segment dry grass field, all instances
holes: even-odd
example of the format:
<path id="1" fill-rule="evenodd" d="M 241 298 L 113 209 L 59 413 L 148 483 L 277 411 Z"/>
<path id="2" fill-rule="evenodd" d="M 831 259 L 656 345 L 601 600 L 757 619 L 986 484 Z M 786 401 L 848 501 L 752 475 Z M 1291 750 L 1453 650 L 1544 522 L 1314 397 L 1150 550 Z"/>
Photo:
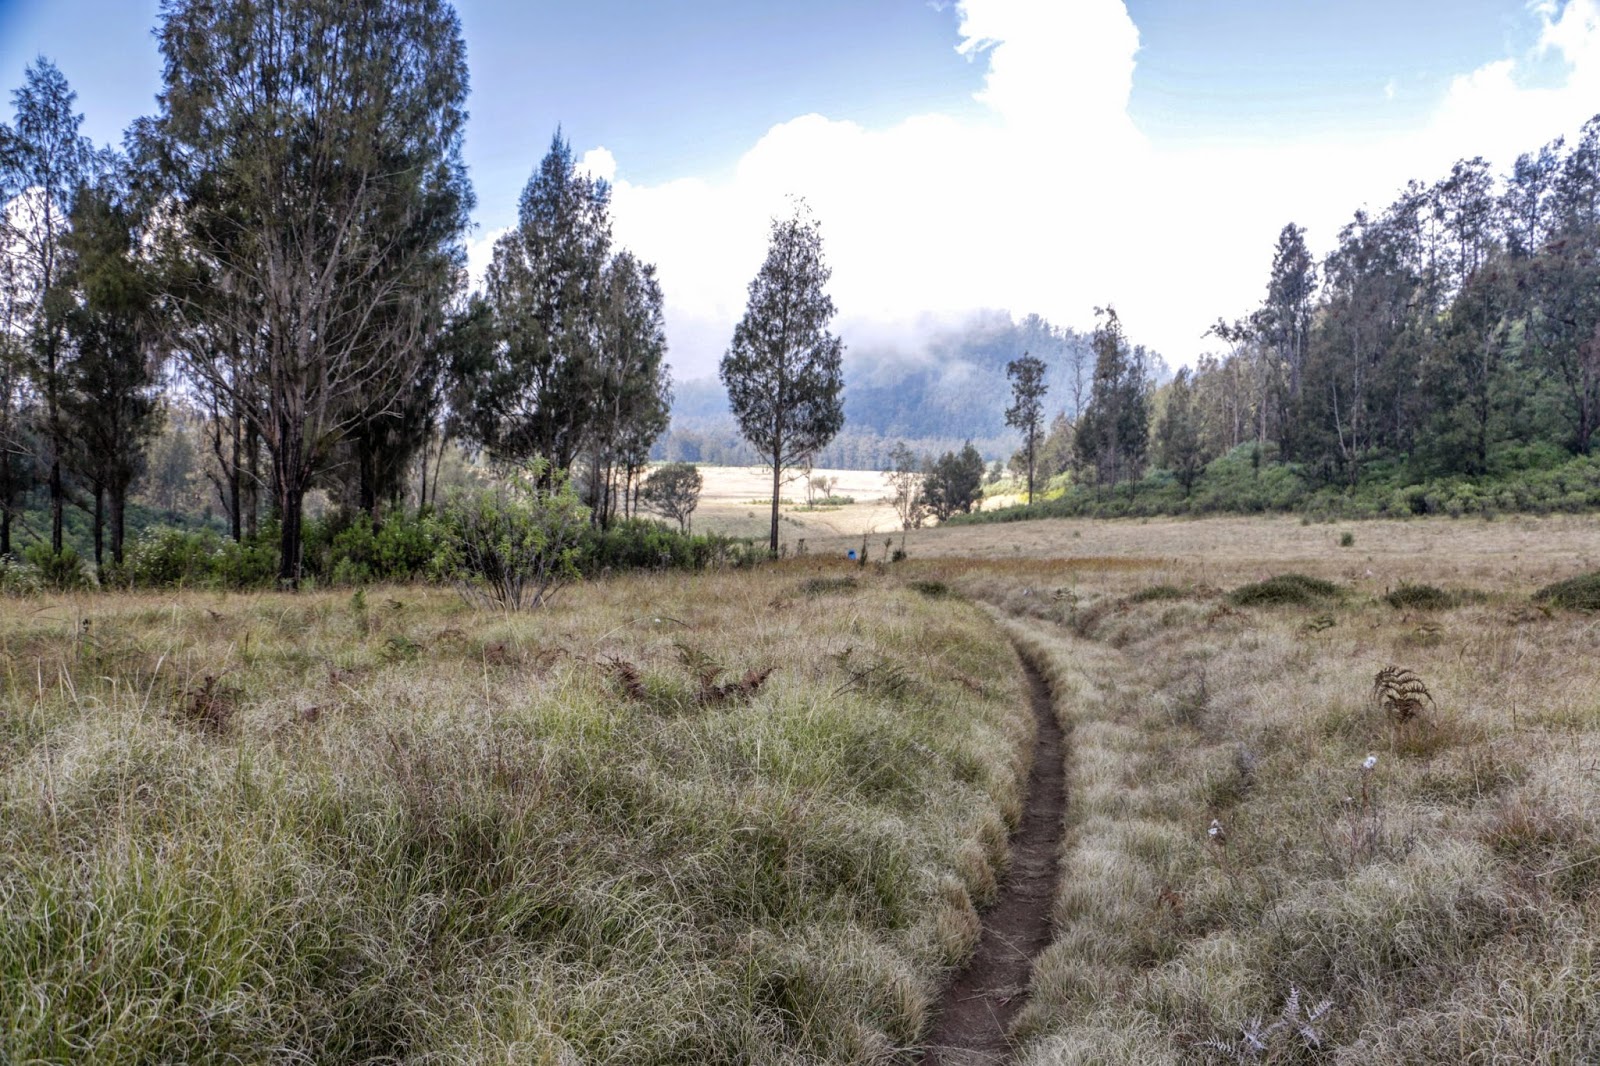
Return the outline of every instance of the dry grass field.
<path id="1" fill-rule="evenodd" d="M 1019 525 L 1012 559 L 925 558 L 996 526 L 917 541 L 912 566 L 994 605 L 1014 639 L 1048 670 L 1068 738 L 1069 819 L 1054 943 L 1037 963 L 1033 998 L 1016 1031 L 1025 1065 L 1108 1062 L 1575 1063 L 1600 1059 L 1600 618 L 1530 603 L 1529 592 L 1550 579 L 1596 568 L 1600 527 L 1592 518 L 1351 525 L 1355 544 L 1340 547 L 1340 529 L 1277 520 Z M 1241 592 L 1240 585 L 1293 569 L 1329 581 L 1329 596 L 1312 581 Z M 1071 543 L 1078 557 L 1047 559 L 1050 544 Z M 1386 667 L 1401 669 L 1400 685 L 1374 686 Z M 1443 598 L 1417 593 L 1421 583 L 1442 586 Z"/>
<path id="2" fill-rule="evenodd" d="M 288 595 L 86 594 L 0 601 L 0 1062 L 914 1063 L 938 989 L 977 941 L 976 907 L 992 900 L 1019 810 L 1033 727 L 1013 643 L 1046 672 L 1066 738 L 1068 817 L 1051 945 L 1040 958 L 1016 1035 L 1018 1063 L 1547 1063 L 1600 1061 L 1600 617 L 1534 603 L 1535 588 L 1600 565 L 1600 520 L 1517 519 L 1308 525 L 1292 519 L 1021 523 L 911 532 L 907 562 L 854 568 L 828 557 L 861 534 L 812 543 L 812 556 L 746 571 L 628 576 L 577 585 L 544 611 L 518 616 L 473 612 L 444 590 L 404 587 Z M 1310 578 L 1245 587 L 1293 571 Z"/>
<path id="3" fill-rule="evenodd" d="M 839 497 L 853 497 L 853 504 L 806 510 L 806 480 L 797 473 L 784 483 L 781 496 L 780 537 L 793 550 L 800 540 L 855 538 L 858 544 L 862 533 L 900 528 L 884 475 L 874 471 L 848 470 L 817 470 L 816 474 L 838 479 L 832 493 Z M 699 466 L 705 484 L 693 520 L 695 530 L 766 540 L 770 527 L 771 471 L 767 468 Z"/>

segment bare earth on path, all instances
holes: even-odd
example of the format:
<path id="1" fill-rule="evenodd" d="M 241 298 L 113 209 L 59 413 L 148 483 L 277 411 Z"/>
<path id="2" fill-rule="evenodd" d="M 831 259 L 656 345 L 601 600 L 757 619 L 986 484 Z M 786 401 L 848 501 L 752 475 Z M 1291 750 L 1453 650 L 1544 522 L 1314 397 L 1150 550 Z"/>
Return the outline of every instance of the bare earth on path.
<path id="1" fill-rule="evenodd" d="M 1011 840 L 1009 869 L 998 901 L 983 917 L 980 943 L 968 967 L 957 975 L 937 1006 L 937 1019 L 922 1062 L 934 1066 L 989 1066 L 1008 1058 L 1007 1031 L 1025 1000 L 1034 958 L 1051 940 L 1050 916 L 1057 886 L 1058 856 L 1066 805 L 1063 737 L 1046 683 L 1036 668 L 1025 661 L 1037 731 L 1022 822 Z"/>

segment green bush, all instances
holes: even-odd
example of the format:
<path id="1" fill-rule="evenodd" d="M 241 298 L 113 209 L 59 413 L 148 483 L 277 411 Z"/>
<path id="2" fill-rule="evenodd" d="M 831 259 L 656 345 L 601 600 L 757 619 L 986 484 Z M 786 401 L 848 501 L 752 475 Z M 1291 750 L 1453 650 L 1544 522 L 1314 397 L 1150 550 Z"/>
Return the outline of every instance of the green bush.
<path id="1" fill-rule="evenodd" d="M 537 460 L 527 465 L 509 484 L 457 495 L 430 525 L 439 546 L 432 568 L 440 578 L 451 581 L 471 604 L 510 611 L 539 606 L 580 576 L 579 561 L 590 512 L 579 500 L 571 480 L 559 472 L 550 473 L 547 462 Z"/>
<path id="2" fill-rule="evenodd" d="M 40 542 L 28 546 L 23 552 L 24 561 L 37 573 L 39 581 L 44 587 L 59 590 L 69 590 L 87 587 L 93 583 L 87 568 L 75 549 L 67 545 L 59 552 L 52 551 L 49 545 Z"/>
<path id="3" fill-rule="evenodd" d="M 211 530 L 186 530 L 170 527 L 151 527 L 143 531 L 130 542 L 118 578 L 131 586 L 143 588 L 188 587 L 241 589 L 270 587 L 277 579 L 278 560 L 271 530 L 264 532 L 253 541 L 238 543 Z"/>
<path id="4" fill-rule="evenodd" d="M 342 586 L 360 585 L 378 581 L 402 582 L 426 577 L 439 547 L 436 533 L 424 517 L 403 509 L 395 509 L 387 515 L 381 525 L 375 527 L 368 515 L 362 513 L 342 522 L 334 519 L 318 539 L 325 539 L 326 545 L 315 550 L 316 564 L 310 570 L 326 584 Z"/>
<path id="5" fill-rule="evenodd" d="M 586 574 L 625 569 L 697 570 L 724 565 L 743 566 L 757 558 L 751 542 L 716 534 L 688 534 L 658 521 L 634 518 L 614 522 L 608 529 L 587 529 L 580 545 L 579 568 Z"/>
<path id="6" fill-rule="evenodd" d="M 1555 607 L 1588 611 L 1600 611 L 1600 570 L 1550 584 L 1534 593 L 1534 600 Z"/>
<path id="7" fill-rule="evenodd" d="M 1316 606 L 1342 598 L 1342 591 L 1332 582 L 1297 573 L 1290 573 L 1272 577 L 1260 582 L 1245 585 L 1234 590 L 1227 599 L 1235 606 L 1275 606 L 1279 605 Z"/>

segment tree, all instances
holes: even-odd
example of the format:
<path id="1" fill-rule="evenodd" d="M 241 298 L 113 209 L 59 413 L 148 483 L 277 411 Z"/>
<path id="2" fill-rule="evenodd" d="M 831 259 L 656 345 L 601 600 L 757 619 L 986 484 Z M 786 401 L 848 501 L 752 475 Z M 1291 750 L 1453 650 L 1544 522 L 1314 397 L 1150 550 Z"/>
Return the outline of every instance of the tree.
<path id="1" fill-rule="evenodd" d="M 842 342 L 826 329 L 836 310 L 824 288 L 831 274 L 823 259 L 820 227 L 802 203 L 790 218 L 772 220 L 767 257 L 748 289 L 747 308 L 718 371 L 741 434 L 772 466 L 773 478 L 769 553 L 778 553 L 779 503 L 783 470 L 826 446 L 843 426 L 842 381 Z"/>
<path id="2" fill-rule="evenodd" d="M 589 505 L 601 527 L 607 526 L 618 509 L 619 487 L 623 502 L 637 470 L 645 466 L 651 446 L 669 424 L 671 391 L 669 374 L 664 359 L 666 348 L 662 293 L 653 267 L 623 250 L 604 269 L 595 371 L 597 383 L 595 419 L 590 434 Z"/>
<path id="3" fill-rule="evenodd" d="M 1006 372 L 1012 388 L 1012 403 L 1005 413 L 1006 425 L 1023 432 L 1026 457 L 1026 474 L 1028 503 L 1033 503 L 1035 489 L 1036 455 L 1043 419 L 1043 399 L 1048 389 L 1044 380 L 1045 366 L 1042 361 L 1025 353 L 1022 357 L 1007 363 Z"/>
<path id="4" fill-rule="evenodd" d="M 131 485 L 143 470 L 149 440 L 160 428 L 162 413 L 157 394 L 159 360 L 155 353 L 154 278 L 137 253 L 138 228 L 115 170 L 81 191 L 73 208 L 63 283 L 73 298 L 63 313 L 73 354 L 67 369 L 62 411 L 73 432 L 67 463 L 92 492 L 93 540 L 96 566 L 104 566 L 104 533 L 109 520 L 112 562 L 123 563 L 126 507 Z"/>
<path id="5" fill-rule="evenodd" d="M 703 486 L 703 476 L 693 463 L 667 463 L 652 471 L 641 488 L 641 501 L 645 509 L 677 521 L 681 531 L 688 532 L 691 528 L 691 515 L 696 508 Z"/>
<path id="6" fill-rule="evenodd" d="M 890 486 L 892 501 L 904 530 L 921 526 L 923 517 L 927 512 L 923 492 L 923 468 L 926 462 L 921 462 L 902 440 L 896 444 L 890 455 L 890 467 L 884 472 Z"/>
<path id="7" fill-rule="evenodd" d="M 1093 338 L 1096 362 L 1089 405 L 1079 423 L 1075 441 L 1080 463 L 1094 473 L 1096 483 L 1114 488 L 1120 480 L 1137 478 L 1142 471 L 1148 446 L 1148 420 L 1147 387 L 1143 348 L 1130 348 L 1114 308 L 1096 309 L 1099 317 Z"/>
<path id="8" fill-rule="evenodd" d="M 441 263 L 460 266 L 460 240 L 473 199 L 461 159 L 467 72 L 459 22 L 445 0 L 373 0 L 357 5 L 329 0 L 167 0 L 158 34 L 165 63 L 160 114 L 137 125 L 132 135 L 166 209 L 165 237 L 172 262 L 193 264 L 186 281 L 172 285 L 168 304 L 188 344 L 183 356 L 191 371 L 245 416 L 272 460 L 271 480 L 280 530 L 280 581 L 292 588 L 300 582 L 303 498 L 356 425 L 400 405 L 435 323 Z M 231 353 L 226 361 L 210 357 L 219 347 Z"/>
<path id="9" fill-rule="evenodd" d="M 960 452 L 947 451 L 938 460 L 924 462 L 923 493 L 929 511 L 941 522 L 958 513 L 970 513 L 974 504 L 981 497 L 984 472 L 984 460 L 971 441 L 967 441 Z"/>
<path id="10" fill-rule="evenodd" d="M 474 419 L 476 438 L 501 460 L 521 463 L 537 455 L 549 458 L 551 473 L 570 469 L 589 437 L 596 415 L 599 391 L 598 357 L 606 266 L 611 246 L 608 184 L 578 171 L 570 146 L 558 129 L 544 158 L 521 193 L 517 227 L 497 240 L 484 287 L 495 325 L 495 360 Z"/>
<path id="11" fill-rule="evenodd" d="M 1204 449 L 1195 397 L 1195 391 L 1188 368 L 1181 368 L 1167 390 L 1167 403 L 1157 428 L 1157 457 L 1160 464 L 1172 472 L 1184 489 L 1186 496 L 1190 494 L 1208 458 Z"/>
<path id="12" fill-rule="evenodd" d="M 1280 232 L 1273 259 L 1266 300 L 1257 317 L 1260 336 L 1272 353 L 1275 372 L 1279 367 L 1287 379 L 1283 383 L 1287 393 L 1279 405 L 1280 412 L 1293 406 L 1301 394 L 1317 281 L 1315 261 L 1305 242 L 1303 228 L 1290 223 Z M 1283 379 L 1276 372 L 1271 376 L 1275 382 Z"/>
<path id="13" fill-rule="evenodd" d="M 63 412 L 67 355 L 61 277 L 65 264 L 64 248 L 72 204 L 94 158 L 90 142 L 79 134 L 82 116 L 73 112 L 76 96 L 57 67 L 42 57 L 26 68 L 23 86 L 14 92 L 15 120 L 11 127 L 0 126 L 0 245 L 7 260 L 5 301 L 11 308 L 6 316 L 21 335 L 24 366 L 40 401 L 41 436 L 46 447 L 51 520 L 51 550 L 59 555 L 63 548 L 63 507 L 66 497 L 63 464 L 70 433 Z"/>

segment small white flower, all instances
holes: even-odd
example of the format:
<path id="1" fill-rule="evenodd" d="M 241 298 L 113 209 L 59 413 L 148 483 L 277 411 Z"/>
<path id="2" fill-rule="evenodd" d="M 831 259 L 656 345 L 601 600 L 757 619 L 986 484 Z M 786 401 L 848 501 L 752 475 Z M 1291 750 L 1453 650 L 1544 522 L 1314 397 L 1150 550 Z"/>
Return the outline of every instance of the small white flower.
<path id="1" fill-rule="evenodd" d="M 1378 760 L 1376 754 L 1369 754 L 1364 761 L 1362 765 L 1362 770 L 1370 772 L 1375 768 Z"/>

